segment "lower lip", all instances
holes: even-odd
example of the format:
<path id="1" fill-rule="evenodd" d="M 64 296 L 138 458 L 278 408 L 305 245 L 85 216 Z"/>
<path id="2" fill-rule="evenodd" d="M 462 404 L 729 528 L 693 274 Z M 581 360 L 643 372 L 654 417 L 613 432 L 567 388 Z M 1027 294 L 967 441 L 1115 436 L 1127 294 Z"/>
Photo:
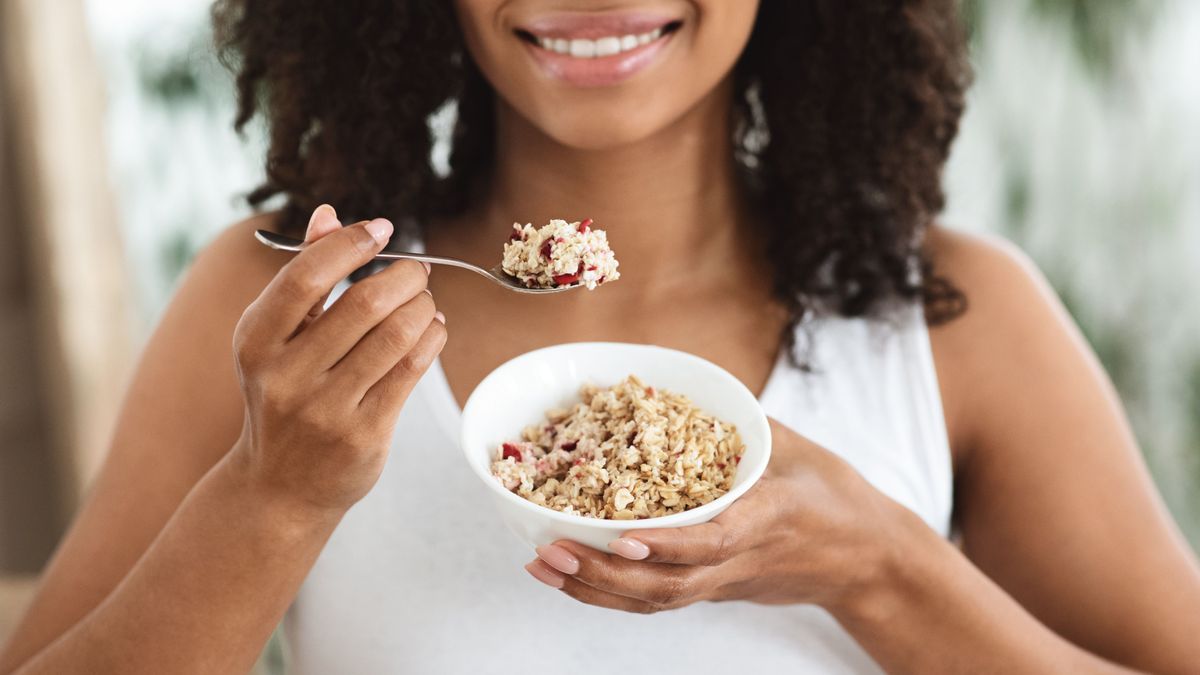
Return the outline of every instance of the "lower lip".
<path id="1" fill-rule="evenodd" d="M 627 80 L 651 65 L 674 35 L 673 31 L 648 44 L 615 55 L 593 58 L 577 58 L 545 49 L 523 41 L 537 63 L 548 77 L 578 87 L 602 87 L 615 85 Z"/>

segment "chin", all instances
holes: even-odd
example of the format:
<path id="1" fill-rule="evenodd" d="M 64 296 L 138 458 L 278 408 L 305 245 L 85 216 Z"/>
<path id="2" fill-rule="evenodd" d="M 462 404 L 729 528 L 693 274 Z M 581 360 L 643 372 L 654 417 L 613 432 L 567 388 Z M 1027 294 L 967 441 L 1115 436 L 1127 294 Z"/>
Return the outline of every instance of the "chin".
<path id="1" fill-rule="evenodd" d="M 672 121 L 670 113 L 658 114 L 643 107 L 614 104 L 601 106 L 573 105 L 551 107 L 546 114 L 515 112 L 524 117 L 525 122 L 560 145 L 574 149 L 594 151 L 614 149 L 639 142 L 651 137 L 670 125 Z"/>

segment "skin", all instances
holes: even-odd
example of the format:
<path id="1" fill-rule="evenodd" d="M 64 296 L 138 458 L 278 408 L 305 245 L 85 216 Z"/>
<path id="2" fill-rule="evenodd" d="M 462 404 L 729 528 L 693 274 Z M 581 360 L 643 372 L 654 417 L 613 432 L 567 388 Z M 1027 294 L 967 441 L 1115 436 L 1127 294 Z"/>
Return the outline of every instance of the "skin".
<path id="1" fill-rule="evenodd" d="M 511 294 L 463 274 L 402 264 L 352 288 L 324 314 L 317 303 L 335 283 L 381 245 L 361 224 L 340 229 L 331 210 L 316 212 L 307 237 L 319 244 L 293 259 L 256 245 L 249 234 L 272 223 L 267 215 L 231 227 L 197 259 L 147 347 L 125 402 L 108 460 L 86 504 L 47 570 L 34 603 L 0 656 L 0 673 L 233 672 L 249 668 L 342 514 L 373 485 L 388 451 L 394 420 L 413 384 L 438 354 L 459 402 L 500 361 L 545 344 L 585 339 L 653 342 L 708 357 L 760 392 L 775 359 L 784 315 L 771 299 L 745 206 L 736 191 L 728 142 L 728 67 L 747 37 L 746 3 L 696 2 L 654 3 L 692 18 L 670 58 L 629 85 L 656 91 L 652 107 L 622 88 L 609 104 L 544 80 L 520 58 L 506 21 L 544 7 L 540 1 L 459 0 L 457 6 L 473 53 L 507 100 L 498 104 L 498 161 L 488 190 L 465 217 L 430 228 L 429 250 L 492 265 L 511 222 L 588 215 L 607 230 L 622 262 L 622 280 L 600 290 L 537 298 Z M 530 573 L 582 602 L 634 612 L 664 611 L 699 601 L 739 599 L 774 604 L 809 602 L 824 606 L 890 672 L 1188 672 L 1200 659 L 1200 576 L 1196 562 L 1156 495 L 1109 381 L 1045 282 L 1021 255 L 1002 244 L 933 228 L 927 237 L 935 262 L 971 299 L 969 314 L 930 333 L 954 456 L 961 549 L 951 546 L 828 451 L 776 423 L 772 464 L 761 483 L 712 523 L 678 530 L 639 531 L 607 554 L 564 541 L 540 550 Z"/>

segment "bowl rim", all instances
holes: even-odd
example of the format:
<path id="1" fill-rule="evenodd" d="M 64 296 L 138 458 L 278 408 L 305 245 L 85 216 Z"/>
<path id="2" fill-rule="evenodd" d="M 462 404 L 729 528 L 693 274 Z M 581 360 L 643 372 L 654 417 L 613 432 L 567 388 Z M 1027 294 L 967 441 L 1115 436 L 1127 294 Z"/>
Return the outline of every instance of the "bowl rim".
<path id="1" fill-rule="evenodd" d="M 767 416 L 758 398 L 739 380 L 725 369 L 706 359 L 690 353 L 655 345 L 605 341 L 582 341 L 552 345 L 525 352 L 502 363 L 488 373 L 472 391 L 462 408 L 459 442 L 464 458 L 474 474 L 502 499 L 555 521 L 607 530 L 626 530 L 667 528 L 708 521 L 702 517 L 713 511 L 722 511 L 744 494 L 760 480 L 770 460 L 772 449 L 772 435 Z M 487 468 L 474 462 L 466 438 L 466 432 L 472 409 L 479 402 L 478 393 L 498 373 L 524 360 L 530 360 L 547 352 L 586 349 L 590 348 L 617 349 L 654 352 L 660 355 L 681 359 L 700 369 L 708 371 L 727 384 L 736 395 L 752 401 L 758 412 L 754 423 L 766 444 L 761 463 L 750 468 L 748 478 L 720 497 L 702 506 L 669 515 L 635 520 L 619 520 L 592 518 L 563 512 L 536 504 L 504 488 L 490 473 Z"/>

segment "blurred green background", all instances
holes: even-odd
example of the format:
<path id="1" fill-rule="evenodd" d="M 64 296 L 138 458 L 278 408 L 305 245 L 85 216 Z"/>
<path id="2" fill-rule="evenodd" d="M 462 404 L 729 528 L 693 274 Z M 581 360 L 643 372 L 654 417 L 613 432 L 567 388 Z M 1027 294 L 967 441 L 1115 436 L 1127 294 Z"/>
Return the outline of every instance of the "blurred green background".
<path id="1" fill-rule="evenodd" d="M 999 233 L 1028 252 L 1049 277 L 1117 383 L 1159 487 L 1194 547 L 1200 544 L 1200 328 L 1200 131 L 1200 82 L 1200 3 L 1193 0 L 968 0 L 962 10 L 971 31 L 976 78 L 962 132 L 945 176 L 950 200 L 944 220 L 950 227 Z M 133 272 L 142 329 L 148 330 L 193 254 L 222 226 L 247 214 L 238 198 L 261 176 L 262 129 L 254 127 L 241 139 L 230 130 L 233 100 L 229 78 L 212 55 L 206 1 L 88 0 L 90 26 L 106 73 L 109 98 L 108 141 L 126 248 Z"/>

